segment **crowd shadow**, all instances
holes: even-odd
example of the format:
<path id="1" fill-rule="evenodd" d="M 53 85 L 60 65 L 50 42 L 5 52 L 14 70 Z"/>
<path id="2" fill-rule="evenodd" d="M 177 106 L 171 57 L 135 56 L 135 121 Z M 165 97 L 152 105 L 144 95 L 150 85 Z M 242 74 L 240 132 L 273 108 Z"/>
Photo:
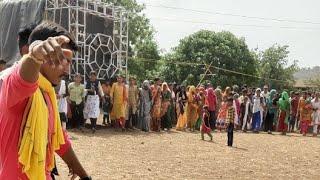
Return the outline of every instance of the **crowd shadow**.
<path id="1" fill-rule="evenodd" d="M 125 131 L 122 131 L 122 129 L 103 125 L 98 125 L 96 126 L 96 130 L 93 134 L 92 132 L 91 125 L 89 124 L 85 124 L 84 129 L 83 127 L 81 132 L 79 129 L 67 129 L 67 131 L 78 136 L 95 137 L 107 139 L 112 137 L 115 136 L 126 136 L 141 137 L 145 137 L 151 135 L 155 135 L 174 134 L 181 133 L 173 128 L 171 130 L 167 131 L 161 130 L 160 132 L 154 131 L 150 131 L 146 132 L 136 128 L 132 129 L 125 129 Z M 75 140 L 79 139 L 77 138 L 79 137 L 71 137 Z"/>

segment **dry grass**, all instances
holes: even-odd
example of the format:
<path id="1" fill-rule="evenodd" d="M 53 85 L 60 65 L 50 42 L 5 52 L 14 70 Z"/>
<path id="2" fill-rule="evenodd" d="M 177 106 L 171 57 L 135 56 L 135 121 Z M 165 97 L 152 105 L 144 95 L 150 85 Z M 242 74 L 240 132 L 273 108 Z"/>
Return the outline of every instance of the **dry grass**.
<path id="1" fill-rule="evenodd" d="M 214 142 L 200 141 L 200 133 L 181 132 L 173 131 L 169 133 L 164 132 L 158 133 L 146 133 L 138 131 L 121 133 L 110 129 L 98 130 L 93 136 L 91 133 L 69 132 L 74 139 L 73 146 L 78 156 L 85 168 L 95 180 L 118 179 L 320 179 L 320 138 L 304 137 L 298 134 L 290 134 L 287 136 L 282 136 L 278 134 L 270 135 L 264 133 L 256 134 L 236 132 L 234 138 L 234 147 L 230 148 L 226 146 L 227 133 L 214 133 Z M 58 167 L 61 175 L 60 179 L 68 179 L 66 166 L 58 159 Z"/>

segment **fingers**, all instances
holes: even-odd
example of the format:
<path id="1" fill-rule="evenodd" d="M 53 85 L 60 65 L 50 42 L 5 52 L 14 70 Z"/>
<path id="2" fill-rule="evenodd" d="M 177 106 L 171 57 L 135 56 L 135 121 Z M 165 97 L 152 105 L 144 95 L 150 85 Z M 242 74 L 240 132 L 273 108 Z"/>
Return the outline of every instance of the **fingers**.
<path id="1" fill-rule="evenodd" d="M 46 58 L 46 60 L 48 60 L 50 64 L 50 65 L 55 66 L 55 62 L 54 64 L 56 56 L 54 54 L 55 50 L 54 49 L 49 42 L 50 41 L 44 41 L 43 44 L 43 48 L 46 52 L 47 53 Z"/>
<path id="2" fill-rule="evenodd" d="M 60 64 L 61 64 L 61 63 L 64 58 L 62 51 L 61 45 L 58 43 L 58 39 L 57 38 L 59 37 L 56 37 L 52 38 L 48 38 L 47 43 L 50 45 L 53 50 L 53 59 L 50 60 L 54 60 L 53 61 L 56 66 Z"/>
<path id="3" fill-rule="evenodd" d="M 66 36 L 63 35 L 55 37 L 54 38 L 59 45 L 60 46 L 63 44 L 71 42 L 70 41 L 70 39 Z"/>
<path id="4" fill-rule="evenodd" d="M 73 52 L 71 50 L 67 49 L 62 49 L 62 51 L 64 58 L 69 62 L 67 63 L 71 63 L 72 58 L 73 56 Z"/>

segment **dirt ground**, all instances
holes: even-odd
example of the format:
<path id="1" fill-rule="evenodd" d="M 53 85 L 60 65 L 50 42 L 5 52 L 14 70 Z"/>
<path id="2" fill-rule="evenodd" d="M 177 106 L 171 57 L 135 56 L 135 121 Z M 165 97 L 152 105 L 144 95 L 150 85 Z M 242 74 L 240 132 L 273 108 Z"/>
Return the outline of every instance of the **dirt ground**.
<path id="1" fill-rule="evenodd" d="M 226 133 L 214 133 L 214 142 L 200 141 L 200 133 L 182 132 L 173 130 L 172 132 L 148 133 L 138 131 L 128 132 L 116 132 L 112 129 L 100 129 L 94 135 L 89 132 L 84 133 L 78 132 L 69 132 L 72 138 L 73 146 L 80 160 L 83 164 L 85 168 L 95 180 L 124 179 L 239 179 L 320 179 L 320 138 L 304 137 L 298 134 L 290 134 L 286 136 L 282 136 L 278 134 L 270 135 L 263 133 L 258 134 L 235 132 L 234 137 L 234 147 L 232 148 L 226 146 L 227 137 Z M 69 179 L 67 175 L 68 170 L 65 164 L 58 158 L 58 167 L 62 180 Z"/>

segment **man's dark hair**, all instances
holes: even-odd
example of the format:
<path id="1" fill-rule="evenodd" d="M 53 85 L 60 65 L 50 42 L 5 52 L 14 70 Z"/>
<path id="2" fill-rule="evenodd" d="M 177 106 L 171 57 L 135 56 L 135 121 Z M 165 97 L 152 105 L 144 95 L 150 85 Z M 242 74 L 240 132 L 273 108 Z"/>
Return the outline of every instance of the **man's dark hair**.
<path id="1" fill-rule="evenodd" d="M 5 65 L 6 63 L 4 60 L 0 59 L 0 65 Z"/>
<path id="2" fill-rule="evenodd" d="M 97 75 L 96 71 L 92 71 L 91 70 L 90 75 L 95 75 L 96 76 Z"/>
<path id="3" fill-rule="evenodd" d="M 24 46 L 28 45 L 28 40 L 30 35 L 37 25 L 37 24 L 34 23 L 29 25 L 23 29 L 19 31 L 18 35 L 18 39 L 19 49 L 20 51 Z"/>
<path id="4" fill-rule="evenodd" d="M 30 44 L 35 41 L 38 40 L 46 41 L 49 37 L 56 37 L 62 35 L 67 36 L 70 40 L 70 42 L 68 44 L 70 49 L 76 51 L 78 49 L 74 39 L 70 33 L 65 29 L 59 25 L 53 22 L 46 21 L 36 26 L 36 27 L 32 32 L 30 35 L 28 42 Z"/>

